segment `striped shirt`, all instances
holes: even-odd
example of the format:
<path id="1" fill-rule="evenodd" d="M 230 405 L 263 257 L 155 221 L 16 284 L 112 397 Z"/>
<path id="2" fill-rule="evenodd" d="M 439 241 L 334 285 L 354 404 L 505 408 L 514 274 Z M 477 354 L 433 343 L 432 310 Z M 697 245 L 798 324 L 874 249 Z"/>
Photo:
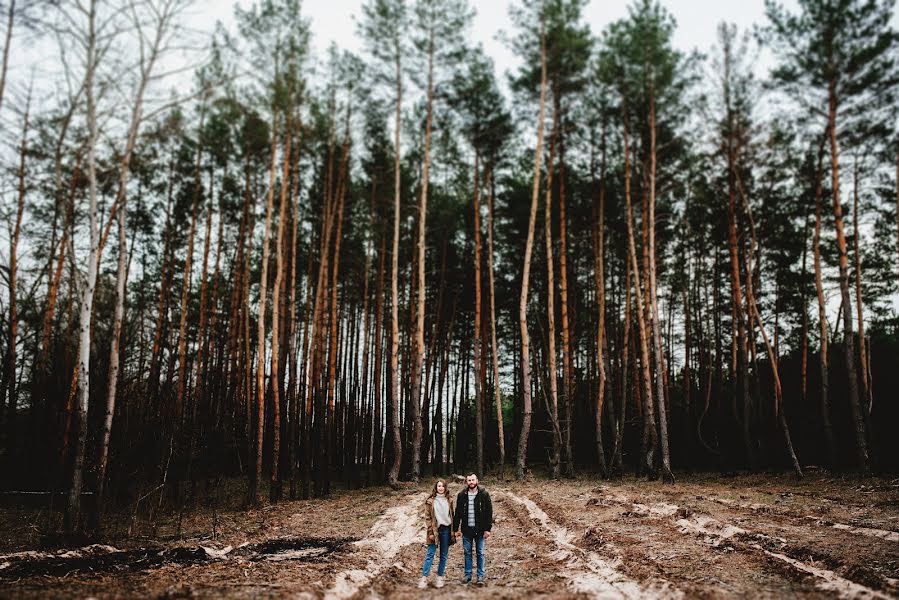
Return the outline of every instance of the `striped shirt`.
<path id="1" fill-rule="evenodd" d="M 475 514 L 475 499 L 478 493 L 478 489 L 473 492 L 470 489 L 468 492 L 468 515 L 467 524 L 469 528 L 473 529 L 476 527 Z"/>

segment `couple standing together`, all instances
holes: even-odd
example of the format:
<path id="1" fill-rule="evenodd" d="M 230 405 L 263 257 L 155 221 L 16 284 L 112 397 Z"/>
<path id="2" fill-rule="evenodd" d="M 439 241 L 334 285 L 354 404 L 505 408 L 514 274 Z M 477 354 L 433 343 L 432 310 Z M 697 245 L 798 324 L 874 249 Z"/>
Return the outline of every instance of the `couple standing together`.
<path id="1" fill-rule="evenodd" d="M 485 553 L 486 539 L 490 537 L 493 519 L 491 498 L 485 488 L 478 484 L 478 478 L 474 473 L 466 476 L 466 486 L 453 501 L 445 481 L 438 479 L 425 503 L 425 511 L 427 550 L 418 587 L 423 589 L 427 587 L 429 574 L 436 554 L 439 548 L 439 559 L 435 587 L 443 587 L 445 570 L 449 547 L 460 535 L 463 541 L 464 557 L 464 577 L 460 583 L 466 584 L 471 582 L 473 564 L 472 553 L 475 549 L 477 556 L 477 584 L 485 584 Z"/>

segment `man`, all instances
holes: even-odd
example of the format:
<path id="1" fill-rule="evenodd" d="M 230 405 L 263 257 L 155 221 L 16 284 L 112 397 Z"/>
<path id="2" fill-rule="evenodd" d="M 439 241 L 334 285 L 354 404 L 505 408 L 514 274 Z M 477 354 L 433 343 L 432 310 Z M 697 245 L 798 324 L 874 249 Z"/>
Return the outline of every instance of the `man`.
<path id="1" fill-rule="evenodd" d="M 476 545 L 477 559 L 477 584 L 485 585 L 485 540 L 490 537 L 493 519 L 491 499 L 486 489 L 478 484 L 478 477 L 473 473 L 466 476 L 466 487 L 457 495 L 456 508 L 453 520 L 453 530 L 455 537 L 463 537 L 464 561 L 464 573 L 463 584 L 471 583 L 472 577 L 472 548 Z"/>

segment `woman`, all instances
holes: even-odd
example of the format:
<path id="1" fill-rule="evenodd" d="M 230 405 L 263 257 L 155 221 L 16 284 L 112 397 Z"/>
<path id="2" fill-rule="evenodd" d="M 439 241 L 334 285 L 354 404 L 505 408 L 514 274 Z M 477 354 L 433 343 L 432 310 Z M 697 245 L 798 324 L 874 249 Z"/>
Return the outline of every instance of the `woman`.
<path id="1" fill-rule="evenodd" d="M 440 588 L 444 586 L 444 576 L 449 547 L 450 544 L 455 542 L 451 535 L 451 527 L 453 520 L 454 510 L 453 501 L 445 481 L 437 479 L 430 495 L 425 502 L 424 513 L 426 528 L 427 551 L 422 569 L 422 576 L 418 584 L 419 588 L 423 589 L 427 587 L 429 573 L 439 544 L 440 553 L 435 587 Z"/>

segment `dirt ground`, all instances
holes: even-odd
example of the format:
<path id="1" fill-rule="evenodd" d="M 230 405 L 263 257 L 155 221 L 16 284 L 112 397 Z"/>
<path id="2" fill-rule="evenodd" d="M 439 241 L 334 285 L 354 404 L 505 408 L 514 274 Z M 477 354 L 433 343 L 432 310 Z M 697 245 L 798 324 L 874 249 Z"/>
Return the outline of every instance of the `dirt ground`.
<path id="1" fill-rule="evenodd" d="M 444 589 L 433 588 L 436 564 L 426 593 L 416 588 L 425 549 L 420 509 L 431 481 L 395 491 L 385 487 L 335 492 L 330 500 L 289 501 L 251 511 L 202 508 L 183 519 L 181 537 L 172 536 L 172 524 L 158 528 L 155 537 L 121 537 L 108 543 L 68 550 L 34 551 L 33 513 L 3 509 L 0 513 L 0 596 L 14 598 L 78 597 L 237 598 L 493 598 L 899 598 L 899 479 L 863 479 L 815 474 L 799 482 L 788 476 L 771 474 L 725 478 L 714 475 L 683 476 L 673 485 L 627 478 L 604 482 L 583 475 L 577 480 L 517 482 L 482 479 L 493 497 L 495 524 L 487 548 L 487 585 L 462 585 L 462 544 L 451 546 Z"/>

